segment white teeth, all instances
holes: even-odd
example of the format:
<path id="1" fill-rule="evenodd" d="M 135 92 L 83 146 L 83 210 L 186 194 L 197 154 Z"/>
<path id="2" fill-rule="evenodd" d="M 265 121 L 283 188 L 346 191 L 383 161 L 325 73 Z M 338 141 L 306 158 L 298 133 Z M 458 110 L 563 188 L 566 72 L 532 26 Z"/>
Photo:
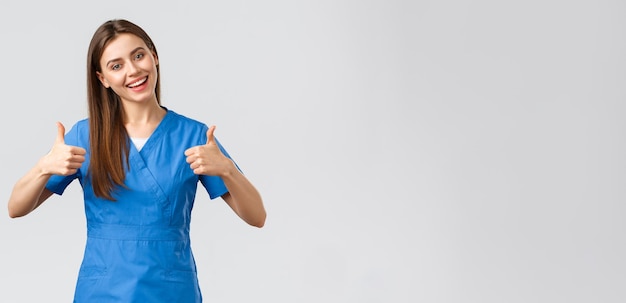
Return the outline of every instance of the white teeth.
<path id="1" fill-rule="evenodd" d="M 147 79 L 148 78 L 144 78 L 134 83 L 128 85 L 128 87 L 131 87 L 132 88 L 140 85 L 144 83 Z"/>

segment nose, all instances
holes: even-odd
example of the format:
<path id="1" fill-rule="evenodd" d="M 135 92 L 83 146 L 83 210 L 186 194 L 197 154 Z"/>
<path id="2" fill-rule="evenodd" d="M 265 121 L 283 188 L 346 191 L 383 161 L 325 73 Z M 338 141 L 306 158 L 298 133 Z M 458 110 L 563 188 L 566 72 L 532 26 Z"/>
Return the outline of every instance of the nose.
<path id="1" fill-rule="evenodd" d="M 135 62 L 130 62 L 132 63 L 128 64 L 128 72 L 129 76 L 132 76 L 138 73 L 139 69 Z"/>

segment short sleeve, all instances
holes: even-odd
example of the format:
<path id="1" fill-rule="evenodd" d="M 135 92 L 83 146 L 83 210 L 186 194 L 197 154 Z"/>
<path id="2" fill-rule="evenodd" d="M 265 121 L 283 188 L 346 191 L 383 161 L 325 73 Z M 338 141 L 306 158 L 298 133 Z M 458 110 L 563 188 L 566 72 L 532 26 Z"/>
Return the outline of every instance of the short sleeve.
<path id="1" fill-rule="evenodd" d="M 202 184 L 208 192 L 210 198 L 213 199 L 220 197 L 228 192 L 228 190 L 221 177 L 217 176 L 200 175 L 199 179 Z M 227 158 L 231 159 L 239 171 L 242 171 L 236 163 L 221 144 L 217 138 L 215 138 L 216 143 L 222 152 Z"/>
<path id="2" fill-rule="evenodd" d="M 77 172 L 71 175 L 67 176 L 56 175 L 52 175 L 48 181 L 45 187 L 52 192 L 57 194 L 61 196 L 67 187 L 74 179 L 78 178 L 80 174 L 80 169 Z M 79 137 L 78 124 L 75 124 L 65 136 L 65 143 L 68 145 L 77 146 L 81 145 L 78 139 Z"/>

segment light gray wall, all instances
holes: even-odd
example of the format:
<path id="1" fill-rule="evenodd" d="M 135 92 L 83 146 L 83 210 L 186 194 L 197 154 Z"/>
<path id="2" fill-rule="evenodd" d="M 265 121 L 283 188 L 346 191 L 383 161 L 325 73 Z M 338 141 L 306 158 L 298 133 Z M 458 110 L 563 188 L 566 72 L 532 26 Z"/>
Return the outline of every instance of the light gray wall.
<path id="1" fill-rule="evenodd" d="M 127 18 L 145 28 L 155 41 L 160 55 L 164 105 L 178 112 L 218 126 L 216 134 L 263 195 L 269 215 L 264 229 L 250 228 L 219 200 L 212 201 L 201 191 L 194 211 L 192 243 L 198 264 L 201 287 L 207 302 L 496 302 L 620 302 L 626 297 L 625 174 L 626 2 L 602 0 L 485 1 L 198 1 L 140 2 L 118 1 L 6 1 L 0 4 L 0 85 L 2 93 L 0 191 L 5 202 L 15 181 L 49 150 L 56 134 L 55 120 L 69 125 L 86 116 L 85 65 L 87 45 L 95 28 L 110 18 Z M 27 217 L 16 219 L 0 216 L 0 302 L 70 302 L 86 236 L 80 186 L 75 182 L 62 197 L 54 197 Z"/>

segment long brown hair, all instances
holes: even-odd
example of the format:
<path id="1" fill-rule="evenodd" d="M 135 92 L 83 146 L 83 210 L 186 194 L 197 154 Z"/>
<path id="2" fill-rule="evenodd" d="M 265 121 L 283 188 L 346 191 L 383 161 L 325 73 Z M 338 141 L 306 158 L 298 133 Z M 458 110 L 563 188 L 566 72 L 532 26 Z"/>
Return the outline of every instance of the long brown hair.
<path id="1" fill-rule="evenodd" d="M 129 138 L 124 125 L 124 111 L 120 97 L 110 88 L 104 87 L 97 76 L 97 72 L 101 72 L 100 60 L 106 46 L 121 33 L 129 33 L 141 38 L 152 52 L 157 56 L 157 51 L 152 40 L 142 28 L 129 21 L 121 19 L 114 19 L 104 23 L 95 31 L 89 46 L 87 60 L 87 82 L 90 142 L 91 158 L 88 173 L 91 180 L 95 196 L 115 201 L 112 194 L 117 187 L 124 187 L 125 173 L 125 165 L 128 166 L 128 156 L 130 147 Z M 160 105 L 160 70 L 157 64 L 157 79 L 155 91 L 157 100 Z"/>

